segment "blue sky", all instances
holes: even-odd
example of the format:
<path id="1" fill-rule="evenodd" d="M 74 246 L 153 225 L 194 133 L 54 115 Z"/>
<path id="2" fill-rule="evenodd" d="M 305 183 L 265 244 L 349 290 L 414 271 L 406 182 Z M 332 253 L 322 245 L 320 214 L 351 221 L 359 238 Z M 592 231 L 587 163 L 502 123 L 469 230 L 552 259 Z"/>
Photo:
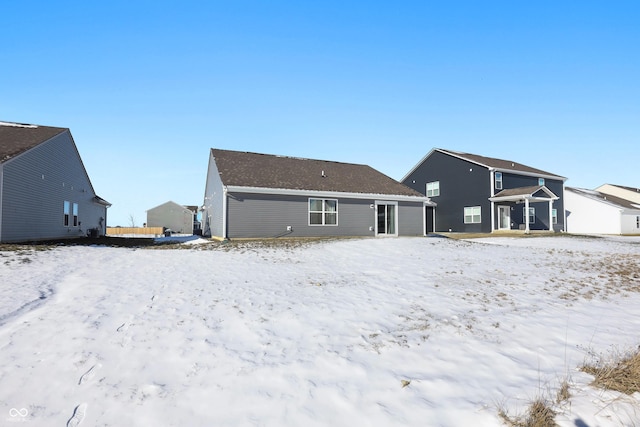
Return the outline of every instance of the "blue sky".
<path id="1" fill-rule="evenodd" d="M 146 210 L 169 200 L 188 205 L 202 204 L 209 151 L 211 147 L 367 164 L 399 180 L 434 146 L 512 160 L 568 177 L 567 185 L 593 188 L 605 182 L 640 187 L 640 3 L 633 1 L 528 2 L 510 1 L 350 1 L 133 1 L 87 2 L 26 0 L 4 4 L 0 16 L 0 120 L 70 128 L 97 194 L 113 203 L 108 215 L 108 225 L 129 225 L 131 215 L 139 226 L 146 221 Z"/>

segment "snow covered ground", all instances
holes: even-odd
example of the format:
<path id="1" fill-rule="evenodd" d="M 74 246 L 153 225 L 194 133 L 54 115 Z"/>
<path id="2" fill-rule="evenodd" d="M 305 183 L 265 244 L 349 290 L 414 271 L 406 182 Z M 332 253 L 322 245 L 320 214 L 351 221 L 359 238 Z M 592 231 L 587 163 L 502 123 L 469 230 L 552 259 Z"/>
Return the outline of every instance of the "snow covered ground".
<path id="1" fill-rule="evenodd" d="M 637 347 L 640 342 L 640 238 L 498 237 L 468 241 L 431 238 L 363 239 L 329 241 L 302 245 L 221 244 L 192 241 L 181 249 L 161 249 L 61 246 L 48 250 L 0 251 L 0 425 L 78 426 L 500 426 L 499 408 L 515 416 L 539 395 L 553 400 L 561 382 L 568 379 L 572 398 L 555 406 L 559 426 L 613 426 L 640 425 L 640 395 L 628 396 L 589 387 L 591 377 L 577 369 L 594 356 Z"/>

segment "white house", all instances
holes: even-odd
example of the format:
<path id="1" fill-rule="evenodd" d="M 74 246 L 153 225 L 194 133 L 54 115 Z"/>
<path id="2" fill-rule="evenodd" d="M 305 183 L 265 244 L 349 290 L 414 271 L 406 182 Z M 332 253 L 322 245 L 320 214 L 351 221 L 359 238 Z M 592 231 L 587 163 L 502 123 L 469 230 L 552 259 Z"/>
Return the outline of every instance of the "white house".
<path id="1" fill-rule="evenodd" d="M 615 196 L 640 204 L 640 188 L 636 188 L 625 186 L 609 184 L 604 184 L 594 190 L 604 193 Z"/>
<path id="2" fill-rule="evenodd" d="M 640 234 L 640 204 L 615 196 L 598 191 L 571 187 L 565 187 L 565 202 L 568 232 L 578 234 L 611 234 L 615 235 L 630 234 Z"/>
<path id="3" fill-rule="evenodd" d="M 104 235 L 106 231 L 106 222 L 107 210 L 110 204 L 96 195 L 88 175 L 69 129 L 63 128 L 6 122 L 0 122 L 0 242 L 12 242 L 69 238 Z"/>

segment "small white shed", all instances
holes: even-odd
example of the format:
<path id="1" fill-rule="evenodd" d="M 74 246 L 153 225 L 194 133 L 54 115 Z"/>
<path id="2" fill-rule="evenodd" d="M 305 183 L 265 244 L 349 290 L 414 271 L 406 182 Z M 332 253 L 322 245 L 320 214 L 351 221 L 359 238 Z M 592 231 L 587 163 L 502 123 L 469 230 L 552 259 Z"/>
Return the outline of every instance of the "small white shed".
<path id="1" fill-rule="evenodd" d="M 567 232 L 579 234 L 610 234 L 614 235 L 629 234 L 640 234 L 640 204 L 608 194 L 593 190 L 570 187 L 565 187 L 565 205 L 567 220 Z"/>

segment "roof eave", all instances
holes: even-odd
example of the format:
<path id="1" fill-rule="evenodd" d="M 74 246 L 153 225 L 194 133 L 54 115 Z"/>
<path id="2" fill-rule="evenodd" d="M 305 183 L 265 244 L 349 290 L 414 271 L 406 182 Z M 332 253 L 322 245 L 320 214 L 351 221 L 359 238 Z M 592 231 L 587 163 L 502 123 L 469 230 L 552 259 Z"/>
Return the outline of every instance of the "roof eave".
<path id="1" fill-rule="evenodd" d="M 490 167 L 489 167 L 487 168 L 491 171 L 506 173 L 512 173 L 525 176 L 529 176 L 543 178 L 547 179 L 560 180 L 564 182 L 569 178 L 560 176 L 548 174 L 544 174 L 532 172 L 522 171 L 514 169 Z"/>
<path id="2" fill-rule="evenodd" d="M 228 193 L 248 193 L 267 194 L 290 195 L 305 196 L 328 197 L 338 197 L 358 199 L 390 199 L 396 201 L 402 201 L 421 202 L 431 206 L 436 206 L 436 203 L 431 201 L 427 196 L 415 196 L 391 194 L 369 193 L 364 193 L 344 192 L 324 190 L 304 190 L 296 189 L 276 188 L 237 186 L 227 185 L 225 187 Z"/>
<path id="3" fill-rule="evenodd" d="M 545 198 L 541 197 L 537 197 L 529 195 L 514 195 L 512 196 L 492 197 L 488 199 L 492 202 L 511 201 L 516 201 L 527 200 L 537 202 L 547 202 L 551 200 L 557 200 L 560 198 L 556 196 Z"/>
<path id="4" fill-rule="evenodd" d="M 96 195 L 95 195 L 93 199 L 94 202 L 100 205 L 107 207 L 107 208 L 112 206 L 113 205 L 104 199 Z"/>

